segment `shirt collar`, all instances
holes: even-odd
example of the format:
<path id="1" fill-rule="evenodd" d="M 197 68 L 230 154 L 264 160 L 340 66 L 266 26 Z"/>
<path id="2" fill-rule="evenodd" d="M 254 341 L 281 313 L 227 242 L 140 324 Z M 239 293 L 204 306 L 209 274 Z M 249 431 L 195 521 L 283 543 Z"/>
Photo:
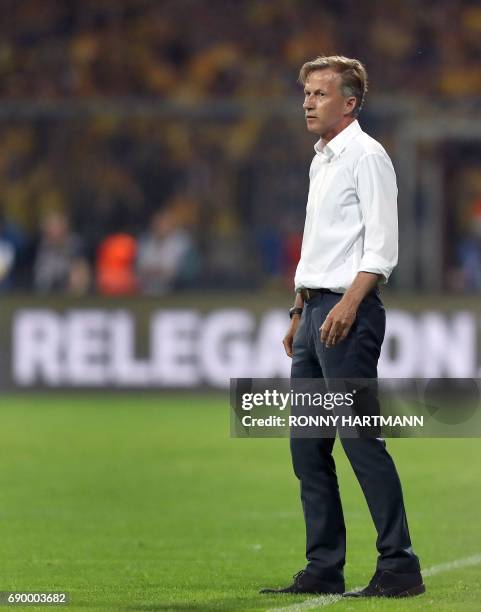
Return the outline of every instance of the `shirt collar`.
<path id="1" fill-rule="evenodd" d="M 362 131 L 358 121 L 354 120 L 345 128 L 325 145 L 321 138 L 314 144 L 314 149 L 317 154 L 323 154 L 330 159 L 341 154 L 346 147 L 349 141 Z"/>

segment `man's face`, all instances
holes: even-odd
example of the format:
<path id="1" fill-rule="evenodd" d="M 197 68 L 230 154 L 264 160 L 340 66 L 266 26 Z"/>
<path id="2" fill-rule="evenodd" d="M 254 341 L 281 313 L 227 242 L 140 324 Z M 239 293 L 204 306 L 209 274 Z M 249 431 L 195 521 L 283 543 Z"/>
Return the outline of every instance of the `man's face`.
<path id="1" fill-rule="evenodd" d="M 343 123 L 353 110 L 355 103 L 355 98 L 344 98 L 340 92 L 341 80 L 341 75 L 329 68 L 314 71 L 309 74 L 304 85 L 304 91 L 305 97 L 303 107 L 305 111 L 307 126 L 308 130 L 324 138 L 329 138 L 345 127 Z"/>

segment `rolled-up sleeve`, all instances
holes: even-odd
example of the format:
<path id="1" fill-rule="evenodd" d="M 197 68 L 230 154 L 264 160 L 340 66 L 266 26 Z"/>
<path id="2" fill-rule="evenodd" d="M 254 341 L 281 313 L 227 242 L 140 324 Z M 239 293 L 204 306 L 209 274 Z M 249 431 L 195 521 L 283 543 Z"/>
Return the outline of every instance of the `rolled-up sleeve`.
<path id="1" fill-rule="evenodd" d="M 359 160 L 356 173 L 356 186 L 365 228 L 363 253 L 358 272 L 362 271 L 380 274 L 387 281 L 398 260 L 398 237 L 397 192 L 396 177 L 391 161 L 387 155 L 380 152 L 367 154 Z"/>

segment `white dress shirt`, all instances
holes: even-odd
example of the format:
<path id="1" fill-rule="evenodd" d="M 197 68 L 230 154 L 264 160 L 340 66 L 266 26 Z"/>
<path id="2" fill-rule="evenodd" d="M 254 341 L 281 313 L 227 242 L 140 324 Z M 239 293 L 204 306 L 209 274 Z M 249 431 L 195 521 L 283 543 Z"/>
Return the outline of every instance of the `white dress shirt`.
<path id="1" fill-rule="evenodd" d="M 358 272 L 363 271 L 380 274 L 386 283 L 397 262 L 398 249 L 397 196 L 396 176 L 390 159 L 381 144 L 361 130 L 358 121 L 354 121 L 325 145 L 321 139 L 313 146 L 316 153 L 310 167 L 310 184 L 301 254 L 295 276 L 295 288 L 323 288 L 342 293 L 348 289 Z"/>

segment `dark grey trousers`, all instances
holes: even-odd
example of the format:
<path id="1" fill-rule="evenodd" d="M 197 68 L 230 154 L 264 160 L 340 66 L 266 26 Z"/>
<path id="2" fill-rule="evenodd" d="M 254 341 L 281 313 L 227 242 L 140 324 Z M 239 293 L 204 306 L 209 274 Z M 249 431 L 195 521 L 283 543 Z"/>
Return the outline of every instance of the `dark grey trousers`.
<path id="1" fill-rule="evenodd" d="M 291 437 L 291 449 L 294 471 L 300 481 L 301 497 L 306 526 L 306 543 L 307 571 L 312 572 L 333 586 L 344 588 L 343 571 L 346 545 L 345 526 L 334 460 L 332 454 L 335 438 L 299 438 Z M 340 294 L 319 294 L 306 303 L 294 341 L 291 378 L 377 378 L 377 365 L 385 330 L 385 312 L 377 290 L 369 294 L 361 304 L 355 321 L 346 339 L 333 347 L 327 348 L 320 342 L 319 329 L 328 313 L 341 298 Z M 373 438 L 341 438 L 342 445 L 362 489 L 378 534 L 376 545 L 379 553 L 377 568 L 403 572 L 419 571 L 419 562 L 411 546 L 400 481 L 393 461 L 386 449 L 384 439 Z"/>

